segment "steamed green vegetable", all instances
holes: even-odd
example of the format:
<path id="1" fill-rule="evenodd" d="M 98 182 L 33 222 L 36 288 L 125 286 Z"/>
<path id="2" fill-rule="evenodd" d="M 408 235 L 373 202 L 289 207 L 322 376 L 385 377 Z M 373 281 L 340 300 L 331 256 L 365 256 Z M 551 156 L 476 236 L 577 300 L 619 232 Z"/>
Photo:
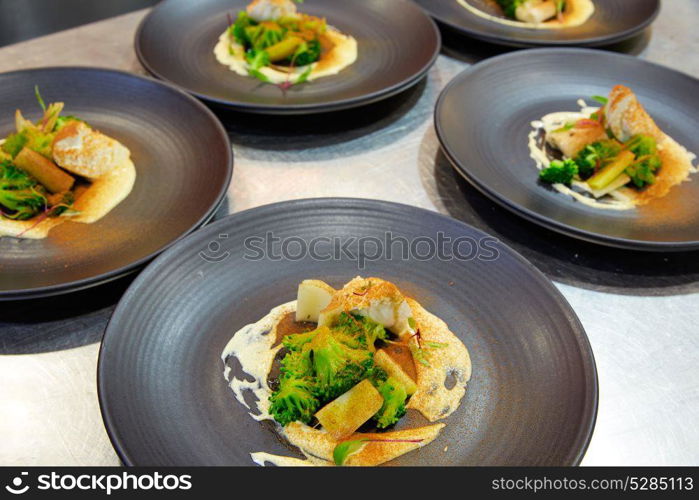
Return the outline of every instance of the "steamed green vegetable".
<path id="1" fill-rule="evenodd" d="M 301 67 L 310 65 L 320 59 L 322 47 L 320 39 L 327 29 L 327 25 L 324 19 L 301 14 L 297 17 L 282 18 L 272 21 L 256 22 L 245 11 L 241 11 L 236 20 L 229 28 L 229 34 L 236 42 L 244 47 L 246 60 L 249 65 L 249 73 L 261 80 L 269 81 L 259 69 L 273 64 L 291 67 Z M 308 78 L 310 71 L 301 75 L 295 83 L 300 83 Z"/>
<path id="2" fill-rule="evenodd" d="M 623 146 L 616 140 L 610 139 L 593 143 L 588 145 L 580 151 L 574 160 L 577 166 L 581 178 L 585 179 L 591 176 L 604 165 L 618 155 Z"/>
<path id="3" fill-rule="evenodd" d="M 288 376 L 280 378 L 280 387 L 271 398 L 270 412 L 280 424 L 286 425 L 294 421 L 308 422 L 312 419 L 313 415 L 320 406 L 320 402 L 314 395 L 314 382 L 308 377 L 299 378 Z"/>
<path id="4" fill-rule="evenodd" d="M 15 124 L 16 132 L 6 137 L 0 148 L 0 215 L 6 218 L 16 220 L 27 220 L 42 214 L 50 217 L 60 215 L 70 208 L 74 201 L 73 188 L 75 180 L 72 176 L 61 169 L 52 161 L 52 144 L 57 132 L 68 123 L 78 119 L 71 116 L 61 116 L 63 103 L 55 103 L 46 105 L 36 86 L 35 95 L 44 115 L 36 122 L 28 121 L 19 110 L 15 115 Z"/>
<path id="5" fill-rule="evenodd" d="M 406 413 L 406 409 L 405 405 L 407 397 L 407 393 L 405 388 L 395 377 L 390 377 L 379 386 L 378 390 L 384 399 L 383 405 L 379 411 L 374 417 L 377 422 L 377 428 L 386 428 L 396 423 Z"/>
<path id="6" fill-rule="evenodd" d="M 654 183 L 656 179 L 655 175 L 661 166 L 661 160 L 658 154 L 656 142 L 654 138 L 644 135 L 637 135 L 630 138 L 625 144 L 613 139 L 598 141 L 588 145 L 577 154 L 574 159 L 559 160 L 552 161 L 549 167 L 540 171 L 540 178 L 543 182 L 569 184 L 575 179 L 586 180 L 589 186 L 596 191 L 602 190 L 616 180 L 623 174 L 627 175 L 633 185 L 637 188 L 643 188 Z"/>
<path id="7" fill-rule="evenodd" d="M 503 10 L 504 14 L 508 17 L 515 19 L 516 17 L 516 8 L 530 0 L 495 0 L 500 6 Z"/>
<path id="8" fill-rule="evenodd" d="M 272 394 L 270 412 L 275 419 L 283 425 L 296 420 L 308 423 L 312 420 L 314 411 L 345 393 L 364 380 L 368 380 L 379 389 L 387 378 L 385 371 L 375 364 L 373 357 L 375 349 L 375 343 L 388 338 L 388 333 L 381 325 L 361 316 L 342 312 L 332 328 L 320 327 L 310 332 L 287 335 L 282 341 L 283 345 L 288 351 L 281 361 L 279 383 L 279 389 Z"/>
<path id="9" fill-rule="evenodd" d="M 603 167 L 594 175 L 588 179 L 588 185 L 595 190 L 601 190 L 613 181 L 627 169 L 634 161 L 634 154 L 630 151 L 626 150 L 621 152 L 610 162 Z"/>
<path id="10" fill-rule="evenodd" d="M 558 160 L 555 160 L 551 162 L 549 167 L 541 170 L 539 176 L 542 181 L 549 183 L 559 183 L 567 185 L 570 185 L 574 178 L 578 173 L 578 166 L 575 161 L 567 159 L 562 161 Z"/>
<path id="11" fill-rule="evenodd" d="M 1 161 L 0 166 L 0 208 L 4 217 L 16 220 L 27 220 L 37 215 L 43 211 L 47 204 L 45 192 L 40 184 L 25 172 L 8 161 Z"/>
<path id="12" fill-rule="evenodd" d="M 649 136 L 641 135 L 636 135 L 629 139 L 624 146 L 635 155 L 635 160 L 625 171 L 629 176 L 636 187 L 642 188 L 655 182 L 655 174 L 661 166 L 661 160 L 657 153 L 657 145 L 655 139 Z"/>

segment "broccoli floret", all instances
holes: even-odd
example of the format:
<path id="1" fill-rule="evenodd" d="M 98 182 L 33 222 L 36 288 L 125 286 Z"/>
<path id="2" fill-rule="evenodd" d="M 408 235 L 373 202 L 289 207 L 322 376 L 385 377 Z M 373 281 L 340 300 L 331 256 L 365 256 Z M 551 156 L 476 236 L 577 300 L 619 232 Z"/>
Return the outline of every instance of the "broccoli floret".
<path id="1" fill-rule="evenodd" d="M 289 421 L 299 420 L 308 423 L 314 413 L 320 406 L 345 393 L 366 378 L 377 387 L 384 383 L 388 377 L 385 371 L 373 362 L 373 353 L 359 340 L 370 338 L 373 347 L 374 338 L 380 334 L 377 324 L 363 318 L 346 314 L 341 317 L 340 324 L 332 329 L 322 326 L 310 332 L 288 335 L 283 338 L 283 345 L 290 351 L 281 359 L 279 389 L 271 398 L 272 403 L 270 412 L 278 422 L 285 426 Z M 298 400 L 306 401 L 305 405 L 298 409 Z M 300 395 L 313 397 L 312 402 Z M 386 331 L 378 324 L 384 335 Z"/>
<path id="2" fill-rule="evenodd" d="M 398 380 L 393 377 L 388 377 L 388 379 L 378 386 L 378 390 L 384 399 L 384 402 L 381 408 L 373 418 L 377 421 L 377 428 L 386 428 L 396 423 L 406 412 L 405 404 L 407 397 L 406 389 Z"/>
<path id="3" fill-rule="evenodd" d="M 641 134 L 633 136 L 624 144 L 625 148 L 631 151 L 637 158 L 650 155 L 655 155 L 657 152 L 657 145 L 656 141 L 653 137 Z"/>
<path id="4" fill-rule="evenodd" d="M 2 212 L 5 217 L 18 220 L 27 220 L 37 215 L 45 209 L 47 204 L 47 200 L 36 180 L 31 177 L 22 170 L 16 167 L 10 161 L 0 162 L 0 205 L 3 209 Z"/>
<path id="5" fill-rule="evenodd" d="M 279 390 L 275 391 L 270 398 L 270 412 L 277 422 L 284 426 L 294 421 L 300 421 L 305 423 L 309 423 L 320 404 L 319 400 L 313 395 L 313 383 L 308 379 L 304 379 L 289 377 L 280 379 L 280 385 Z"/>
<path id="6" fill-rule="evenodd" d="M 636 187 L 641 188 L 654 183 L 656 179 L 655 173 L 661 166 L 661 159 L 656 155 L 651 155 L 637 160 L 624 171 L 629 176 Z"/>
<path id="7" fill-rule="evenodd" d="M 308 349 L 297 351 L 291 351 L 282 359 L 280 368 L 281 376 L 284 377 L 303 378 L 313 375 L 313 366 L 310 355 L 310 350 Z"/>
<path id="8" fill-rule="evenodd" d="M 650 136 L 640 134 L 632 137 L 623 145 L 636 156 L 635 161 L 624 172 L 631 178 L 633 183 L 636 187 L 641 188 L 654 183 L 656 179 L 655 174 L 662 164 L 661 160 L 657 153 L 657 144 L 655 139 Z"/>
<path id="9" fill-rule="evenodd" d="M 573 179 L 578 172 L 577 164 L 572 160 L 567 159 L 562 161 L 558 160 L 555 160 L 551 162 L 549 167 L 541 170 L 539 176 L 542 181 L 549 183 L 558 183 L 570 185 Z"/>
<path id="10" fill-rule="evenodd" d="M 362 347 L 374 351 L 375 349 L 374 345 L 377 340 L 386 340 L 388 335 L 384 327 L 380 324 L 366 317 L 360 315 L 342 312 L 336 322 L 335 328 L 339 331 L 343 332 L 346 336 L 356 339 L 357 346 L 344 342 L 351 347 Z"/>
<path id="11" fill-rule="evenodd" d="M 593 175 L 597 170 L 603 166 L 603 163 L 617 156 L 620 152 L 622 147 L 616 140 L 601 140 L 588 145 L 579 152 L 574 159 L 578 169 L 578 173 L 582 179 L 586 179 Z"/>
<path id="12" fill-rule="evenodd" d="M 246 53 L 245 58 L 249 65 L 249 70 L 257 71 L 261 68 L 269 65 L 270 61 L 269 54 L 264 50 L 249 49 Z"/>
<path id="13" fill-rule="evenodd" d="M 247 40 L 246 30 L 249 26 L 253 25 L 253 21 L 249 16 L 246 11 L 240 11 L 235 22 L 229 28 L 229 35 L 233 37 L 236 42 L 244 46 L 250 43 L 248 39 Z"/>
<path id="14" fill-rule="evenodd" d="M 316 336 L 317 330 L 315 330 L 308 332 L 304 333 L 294 334 L 284 336 L 282 342 L 284 346 L 288 349 L 292 351 L 299 351 L 309 342 Z"/>
<path id="15" fill-rule="evenodd" d="M 292 57 L 292 62 L 294 66 L 305 66 L 314 63 L 320 58 L 321 52 L 321 43 L 317 40 L 311 40 L 311 41 L 302 43 L 298 48 Z"/>
<path id="16" fill-rule="evenodd" d="M 659 155 L 651 155 L 638 158 L 624 171 L 631 178 L 634 185 L 639 188 L 643 188 L 656 182 L 656 178 L 655 174 L 660 168 L 662 164 Z"/>
<path id="17" fill-rule="evenodd" d="M 322 400 L 334 399 L 347 391 L 362 380 L 373 366 L 373 354 L 367 350 L 350 348 L 337 340 L 329 329 L 320 330 L 309 345 L 312 354 L 313 366 L 316 379 L 316 393 Z"/>

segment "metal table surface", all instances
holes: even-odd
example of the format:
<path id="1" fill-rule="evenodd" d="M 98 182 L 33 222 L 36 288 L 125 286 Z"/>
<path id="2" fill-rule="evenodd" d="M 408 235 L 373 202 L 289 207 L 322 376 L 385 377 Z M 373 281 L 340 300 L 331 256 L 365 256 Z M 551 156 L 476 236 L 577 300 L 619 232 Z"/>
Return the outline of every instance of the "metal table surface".
<path id="1" fill-rule="evenodd" d="M 486 230 L 520 251 L 552 279 L 577 312 L 590 338 L 599 371 L 600 397 L 596 429 L 583 465 L 699 465 L 699 253 L 653 255 L 603 248 L 559 236 L 520 219 L 487 200 L 456 175 L 440 152 L 431 118 L 438 93 L 452 77 L 472 63 L 505 50 L 445 32 L 445 49 L 426 80 L 411 91 L 366 109 L 304 119 L 247 116 L 229 112 L 219 113 L 235 146 L 235 173 L 221 215 L 281 200 L 322 196 L 351 196 L 404 202 L 445 213 Z M 0 304 L 0 465 L 115 465 L 119 463 L 103 427 L 96 395 L 96 366 L 100 339 L 113 308 L 129 282 L 129 278 L 98 288 L 58 298 Z M 141 11 L 0 49 L 0 71 L 48 65 L 95 65 L 144 73 L 132 50 L 133 33 L 146 11 Z M 697 0 L 665 1 L 660 17 L 645 34 L 612 48 L 666 65 L 695 76 L 699 75 L 699 32 L 695 29 L 699 14 Z M 364 181 L 370 174 L 375 182 Z"/>

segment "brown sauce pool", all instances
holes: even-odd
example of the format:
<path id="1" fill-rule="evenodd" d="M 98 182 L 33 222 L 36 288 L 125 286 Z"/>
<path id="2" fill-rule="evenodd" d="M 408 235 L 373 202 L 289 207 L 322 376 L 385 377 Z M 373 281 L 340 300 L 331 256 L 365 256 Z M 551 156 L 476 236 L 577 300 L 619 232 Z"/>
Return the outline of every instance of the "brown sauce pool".
<path id="1" fill-rule="evenodd" d="M 404 372 L 410 376 L 413 380 L 417 381 L 417 375 L 413 357 L 408 345 L 403 343 L 392 343 L 382 348 L 394 361 L 400 365 Z"/>

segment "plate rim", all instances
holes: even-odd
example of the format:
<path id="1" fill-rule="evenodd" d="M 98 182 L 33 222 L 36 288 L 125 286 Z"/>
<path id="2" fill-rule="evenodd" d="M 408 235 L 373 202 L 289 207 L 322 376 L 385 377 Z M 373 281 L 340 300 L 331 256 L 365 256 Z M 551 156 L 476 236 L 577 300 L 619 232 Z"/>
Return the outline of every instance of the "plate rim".
<path id="1" fill-rule="evenodd" d="M 433 114 L 433 122 L 441 149 L 454 169 L 478 191 L 505 209 L 540 226 L 567 236 L 593 243 L 621 249 L 654 252 L 685 252 L 699 249 L 699 240 L 678 242 L 637 240 L 606 235 L 578 228 L 555 220 L 511 201 L 486 185 L 470 173 L 466 167 L 459 161 L 446 143 L 444 130 L 440 122 L 440 113 L 448 93 L 457 84 L 468 78 L 483 67 L 498 64 L 503 60 L 534 54 L 596 54 L 627 61 L 634 60 L 638 63 L 671 72 L 699 83 L 699 80 L 683 72 L 633 56 L 588 48 L 551 48 L 535 48 L 498 55 L 476 63 L 455 76 L 445 87 L 438 97 Z"/>
<path id="2" fill-rule="evenodd" d="M 255 211 L 286 209 L 299 205 L 303 207 L 316 205 L 322 206 L 327 204 L 345 209 L 353 209 L 369 206 L 373 209 L 392 209 L 409 210 L 467 228 L 477 234 L 488 236 L 485 232 L 460 220 L 433 210 L 400 203 L 374 199 L 345 197 L 323 197 L 319 198 L 306 198 L 282 201 L 250 208 L 231 214 L 216 221 L 210 225 L 191 234 L 181 240 L 154 259 L 151 263 L 129 286 L 120 299 L 107 324 L 100 344 L 96 371 L 98 402 L 102 419 L 111 444 L 122 463 L 128 466 L 149 465 L 153 464 L 139 464 L 127 450 L 127 447 L 117 434 L 115 423 L 117 419 L 112 418 L 106 396 L 104 362 L 108 348 L 107 341 L 119 333 L 115 326 L 122 316 L 128 314 L 125 304 L 131 297 L 136 296 L 141 284 L 149 281 L 149 274 L 157 273 L 157 267 L 172 256 L 178 255 L 178 246 L 184 246 L 205 230 L 209 230 L 215 233 L 222 226 L 239 216 L 243 216 Z M 566 466 L 579 466 L 584 457 L 594 434 L 599 408 L 599 377 L 593 349 L 586 331 L 576 312 L 563 294 L 547 276 L 517 251 L 501 240 L 497 239 L 503 250 L 507 252 L 528 271 L 531 278 L 539 283 L 564 314 L 570 326 L 570 330 L 580 350 L 583 370 L 585 412 L 583 412 L 583 425 L 578 430 L 574 446 L 568 451 Z"/>
<path id="3" fill-rule="evenodd" d="M 62 71 L 60 72 L 86 71 L 98 74 L 115 74 L 153 83 L 174 92 L 184 98 L 205 114 L 211 121 L 227 146 L 226 163 L 226 178 L 216 197 L 215 201 L 201 218 L 189 229 L 157 250 L 125 266 L 94 276 L 59 284 L 40 287 L 11 290 L 0 290 L 0 302 L 19 300 L 27 300 L 61 295 L 75 292 L 104 284 L 134 273 L 157 256 L 210 221 L 223 203 L 225 199 L 232 180 L 234 164 L 234 155 L 230 139 L 222 124 L 213 112 L 202 103 L 176 86 L 166 82 L 150 77 L 116 69 L 76 65 L 63 66 L 34 67 L 0 73 L 0 78 L 25 73 Z"/>
<path id="4" fill-rule="evenodd" d="M 618 33 L 604 36 L 591 37 L 572 40 L 555 41 L 551 40 L 528 40 L 518 36 L 501 36 L 489 35 L 487 31 L 482 31 L 470 28 L 466 28 L 461 25 L 448 21 L 442 16 L 431 13 L 419 3 L 417 4 L 429 15 L 443 25 L 462 34 L 487 42 L 503 46 L 523 48 L 546 47 L 594 47 L 610 45 L 626 40 L 643 31 L 657 19 L 661 9 L 661 0 L 652 0 L 656 2 L 655 8 L 651 16 L 638 25 Z M 515 28 L 524 31 L 527 28 Z"/>
<path id="5" fill-rule="evenodd" d="M 160 9 L 171 2 L 180 0 L 161 0 L 140 22 L 134 35 L 133 46 L 139 62 L 148 73 L 160 81 L 166 82 L 201 100 L 224 108 L 243 112 L 272 115 L 296 115 L 330 113 L 336 111 L 350 109 L 372 104 L 394 96 L 412 87 L 425 77 L 436 61 L 442 49 L 442 38 L 441 33 L 434 19 L 418 5 L 410 0 L 398 0 L 408 4 L 413 4 L 425 17 L 431 27 L 436 40 L 434 52 L 427 63 L 416 73 L 400 82 L 384 89 L 362 96 L 346 99 L 341 99 L 319 104 L 318 103 L 285 105 L 277 104 L 260 104 L 248 103 L 213 97 L 206 94 L 194 91 L 178 84 L 156 71 L 149 65 L 141 47 L 142 43 L 142 34 L 149 19 Z"/>

